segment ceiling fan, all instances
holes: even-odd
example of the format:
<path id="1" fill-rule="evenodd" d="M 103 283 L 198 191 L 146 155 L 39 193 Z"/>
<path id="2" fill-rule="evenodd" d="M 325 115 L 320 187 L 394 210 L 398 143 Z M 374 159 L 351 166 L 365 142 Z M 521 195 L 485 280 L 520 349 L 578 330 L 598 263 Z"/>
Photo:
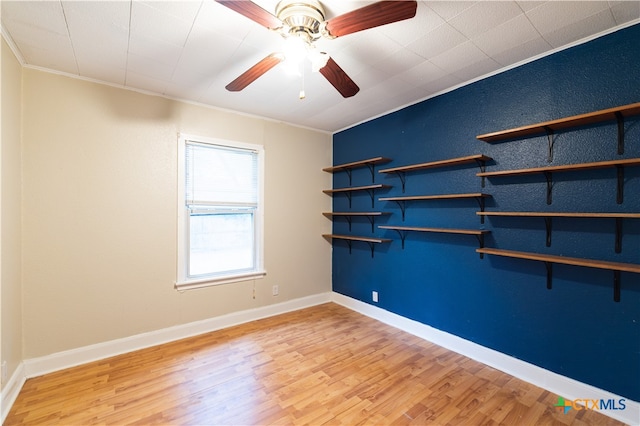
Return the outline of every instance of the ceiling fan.
<path id="1" fill-rule="evenodd" d="M 249 0 L 216 0 L 217 2 L 267 28 L 278 32 L 285 40 L 283 51 L 270 54 L 242 74 L 225 87 L 230 91 L 241 91 L 258 78 L 283 61 L 289 62 L 296 66 L 306 57 L 311 61 L 313 70 L 318 71 L 346 98 L 353 96 L 359 91 L 359 87 L 327 53 L 321 52 L 314 46 L 314 42 L 322 37 L 332 39 L 364 30 L 412 18 L 416 15 L 417 2 L 408 0 L 380 1 L 326 20 L 323 5 L 318 0 L 281 0 L 277 5 L 274 15 Z M 302 91 L 300 97 L 304 97 Z"/>

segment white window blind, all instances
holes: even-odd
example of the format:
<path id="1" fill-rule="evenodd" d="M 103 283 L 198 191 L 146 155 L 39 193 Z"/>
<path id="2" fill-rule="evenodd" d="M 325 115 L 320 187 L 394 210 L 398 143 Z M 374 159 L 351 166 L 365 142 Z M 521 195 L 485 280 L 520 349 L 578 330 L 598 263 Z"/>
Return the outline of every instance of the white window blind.
<path id="1" fill-rule="evenodd" d="M 202 138 L 181 136 L 181 189 L 179 196 L 180 209 L 179 240 L 182 248 L 178 255 L 179 276 L 176 284 L 177 288 L 190 288 L 256 278 L 264 275 L 262 264 L 262 211 L 261 206 L 262 148 L 252 148 L 246 144 L 221 144 Z"/>
<path id="2" fill-rule="evenodd" d="M 258 153 L 251 150 L 237 149 L 213 145 L 206 145 L 188 142 L 186 146 L 186 175 L 185 200 L 187 205 L 255 205 L 258 201 Z"/>

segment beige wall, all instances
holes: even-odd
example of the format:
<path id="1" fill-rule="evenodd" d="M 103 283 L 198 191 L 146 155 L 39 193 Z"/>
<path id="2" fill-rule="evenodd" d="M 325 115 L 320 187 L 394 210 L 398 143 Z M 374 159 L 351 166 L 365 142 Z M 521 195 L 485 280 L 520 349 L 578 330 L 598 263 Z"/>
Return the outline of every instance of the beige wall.
<path id="1" fill-rule="evenodd" d="M 331 135 L 223 111 L 201 107 L 25 68 L 24 72 L 23 165 L 24 182 L 23 229 L 24 355 L 26 359 L 235 312 L 329 291 L 331 287 L 331 247 L 320 235 L 330 230 L 330 222 L 320 214 L 331 208 L 331 199 L 320 191 L 331 186 L 331 175 L 320 171 L 332 162 Z M 266 152 L 265 262 L 267 278 L 179 293 L 172 287 L 176 278 L 176 230 L 177 132 L 263 144 Z M 279 284 L 280 296 L 271 296 L 271 286 Z"/>
<path id="2" fill-rule="evenodd" d="M 21 66 L 3 39 L 1 45 L 1 81 L 0 86 L 1 98 L 0 183 L 0 235 L 1 239 L 0 252 L 0 359 L 7 362 L 8 378 L 12 375 L 22 360 L 22 305 L 21 272 L 21 162 L 20 135 L 21 105 Z"/>

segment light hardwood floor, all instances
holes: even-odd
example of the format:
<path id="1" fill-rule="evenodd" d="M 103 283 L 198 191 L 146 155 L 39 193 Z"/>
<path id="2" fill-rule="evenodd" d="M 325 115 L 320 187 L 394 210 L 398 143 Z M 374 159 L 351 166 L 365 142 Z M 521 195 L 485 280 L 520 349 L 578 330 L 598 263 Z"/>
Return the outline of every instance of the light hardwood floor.
<path id="1" fill-rule="evenodd" d="M 286 424 L 333 425 L 415 424 L 426 425 L 616 425 L 620 423 L 594 411 L 570 410 L 566 415 L 554 407 L 558 396 L 455 353 L 337 305 L 330 303 L 92 363 L 27 380 L 4 425 L 166 424 L 177 425 L 282 425 Z"/>

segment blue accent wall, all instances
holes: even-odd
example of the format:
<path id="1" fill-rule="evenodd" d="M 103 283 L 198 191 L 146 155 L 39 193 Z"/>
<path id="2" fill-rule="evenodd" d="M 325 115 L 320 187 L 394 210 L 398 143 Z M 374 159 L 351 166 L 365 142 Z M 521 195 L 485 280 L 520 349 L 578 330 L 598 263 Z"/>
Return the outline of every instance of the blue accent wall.
<path id="1" fill-rule="evenodd" d="M 614 122 L 556 134 L 553 162 L 547 163 L 547 136 L 490 144 L 476 140 L 476 135 L 609 108 L 640 101 L 640 24 L 540 59 L 338 133 L 334 135 L 334 165 L 380 156 L 392 158 L 392 163 L 376 167 L 374 180 L 394 187 L 376 192 L 373 201 L 367 192 L 353 193 L 351 208 L 346 195 L 333 195 L 333 211 L 385 211 L 393 214 L 376 220 L 373 231 L 367 218 L 354 218 L 350 229 L 344 218 L 333 218 L 333 233 L 392 238 L 392 243 L 376 245 L 373 258 L 367 243 L 353 242 L 351 254 L 345 241 L 333 241 L 333 291 L 377 306 L 549 370 L 636 401 L 640 401 L 640 274 L 622 272 L 621 302 L 613 302 L 613 271 L 554 264 L 552 290 L 546 289 L 546 268 L 542 262 L 476 254 L 479 242 L 473 236 L 409 232 L 403 250 L 397 232 L 381 229 L 377 225 L 489 229 L 485 244 L 489 247 L 640 264 L 640 219 L 623 220 L 622 253 L 614 252 L 614 219 L 553 219 L 551 247 L 545 245 L 545 226 L 543 218 L 488 217 L 483 225 L 476 213 L 480 208 L 475 199 L 409 202 L 404 223 L 397 203 L 377 200 L 385 196 L 485 192 L 492 195 L 485 208 L 490 211 L 640 212 L 640 167 L 625 167 L 624 204 L 616 204 L 616 170 L 608 169 L 554 174 L 552 205 L 546 204 L 546 181 L 542 175 L 488 179 L 483 189 L 477 165 L 455 166 L 408 173 L 404 195 L 397 175 L 377 173 L 378 169 L 452 158 L 482 153 L 493 158 L 486 170 L 491 171 L 640 157 L 640 117 L 625 120 L 626 140 L 624 154 L 617 155 L 617 127 Z M 371 184 L 371 174 L 365 167 L 353 170 L 352 186 Z M 334 188 L 350 186 L 347 173 L 334 173 Z M 379 292 L 379 303 L 372 303 L 372 291 Z"/>

